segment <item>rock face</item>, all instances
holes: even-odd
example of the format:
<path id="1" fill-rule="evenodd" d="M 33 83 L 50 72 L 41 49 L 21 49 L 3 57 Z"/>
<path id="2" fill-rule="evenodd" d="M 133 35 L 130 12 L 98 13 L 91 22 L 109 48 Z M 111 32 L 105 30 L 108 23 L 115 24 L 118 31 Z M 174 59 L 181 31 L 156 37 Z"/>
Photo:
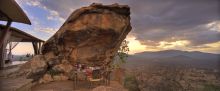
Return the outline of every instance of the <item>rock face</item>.
<path id="1" fill-rule="evenodd" d="M 18 75 L 24 74 L 29 78 L 31 78 L 36 80 L 42 76 L 42 75 L 46 73 L 48 66 L 46 61 L 45 60 L 44 56 L 42 55 L 38 55 L 34 57 L 30 60 L 30 61 L 21 66 L 20 71 L 19 69 L 19 73 L 15 74 Z M 17 76 L 13 76 L 15 77 Z"/>
<path id="2" fill-rule="evenodd" d="M 75 11 L 71 15 L 55 35 L 53 36 L 45 43 L 43 47 L 43 51 L 42 51 L 45 56 L 48 56 L 48 60 L 49 59 L 57 57 L 60 57 L 60 59 L 66 59 L 71 62 L 75 62 L 78 61 L 88 63 L 95 63 L 95 65 L 100 65 L 107 64 L 112 61 L 111 60 L 117 51 L 117 50 L 121 43 L 125 38 L 128 33 L 129 33 L 131 29 L 130 22 L 130 11 L 128 6 L 120 6 L 116 4 L 110 5 L 105 6 L 100 4 L 93 4 L 88 7 L 84 7 Z"/>
<path id="3" fill-rule="evenodd" d="M 108 5 L 96 4 L 92 4 L 89 6 L 78 9 L 70 15 L 70 16 L 57 32 L 43 45 L 42 51 L 44 59 L 38 62 L 44 61 L 46 64 L 44 70 L 46 70 L 45 74 L 51 73 L 60 75 L 69 77 L 71 71 L 75 69 L 73 65 L 77 62 L 84 63 L 89 65 L 98 66 L 107 66 L 111 64 L 112 60 L 116 53 L 121 43 L 125 38 L 127 34 L 131 31 L 130 18 L 130 8 L 126 5 L 120 5 L 116 4 Z M 31 76 L 40 72 L 31 69 Z M 47 75 L 41 76 L 44 78 L 48 78 L 49 80 L 54 79 Z"/>

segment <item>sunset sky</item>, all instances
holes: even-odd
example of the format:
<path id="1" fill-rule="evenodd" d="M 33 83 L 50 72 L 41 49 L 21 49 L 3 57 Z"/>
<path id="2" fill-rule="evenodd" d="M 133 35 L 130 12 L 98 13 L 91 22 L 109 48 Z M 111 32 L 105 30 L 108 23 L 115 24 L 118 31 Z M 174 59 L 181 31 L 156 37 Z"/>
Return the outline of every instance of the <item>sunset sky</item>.
<path id="1" fill-rule="evenodd" d="M 131 18 L 132 30 L 126 38 L 129 42 L 130 54 L 147 51 L 157 51 L 173 49 L 177 50 L 192 51 L 199 51 L 213 53 L 220 53 L 220 0 L 166 0 L 166 2 L 163 0 L 16 0 L 17 2 L 22 8 L 30 19 L 33 25 L 28 25 L 17 23 L 13 23 L 12 26 L 22 30 L 35 36 L 41 39 L 46 40 L 50 37 L 57 31 L 72 12 L 78 8 L 89 5 L 94 2 L 98 3 L 109 4 L 117 3 L 125 5 L 129 5 L 131 9 Z M 28 43 L 21 43 L 13 50 L 13 54 L 19 55 L 29 53 L 33 53 L 32 44 Z M 5 22 L 0 22 L 1 24 L 5 24 Z"/>

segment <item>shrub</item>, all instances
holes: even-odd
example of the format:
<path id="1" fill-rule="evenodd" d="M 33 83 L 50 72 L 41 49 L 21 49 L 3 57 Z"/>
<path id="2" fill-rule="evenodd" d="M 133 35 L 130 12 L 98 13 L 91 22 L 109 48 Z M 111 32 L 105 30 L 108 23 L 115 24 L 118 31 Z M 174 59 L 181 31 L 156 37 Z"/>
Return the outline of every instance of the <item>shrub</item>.
<path id="1" fill-rule="evenodd" d="M 52 76 L 60 74 L 61 72 L 51 69 L 50 70 L 49 69 L 47 73 L 51 75 Z"/>
<path id="2" fill-rule="evenodd" d="M 220 86 L 218 86 L 210 84 L 205 84 L 204 87 L 203 91 L 220 91 Z"/>
<path id="3" fill-rule="evenodd" d="M 130 91 L 140 91 L 140 88 L 139 90 L 137 79 L 136 80 L 135 76 L 128 75 L 130 76 L 126 76 L 124 80 L 124 87 L 128 89 Z"/>

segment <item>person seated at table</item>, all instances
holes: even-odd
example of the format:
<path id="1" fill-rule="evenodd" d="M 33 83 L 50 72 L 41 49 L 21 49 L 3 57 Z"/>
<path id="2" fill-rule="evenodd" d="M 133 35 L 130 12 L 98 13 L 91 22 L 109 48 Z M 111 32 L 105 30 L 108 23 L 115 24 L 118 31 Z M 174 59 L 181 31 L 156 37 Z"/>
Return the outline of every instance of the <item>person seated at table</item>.
<path id="1" fill-rule="evenodd" d="M 84 71 L 86 69 L 86 65 L 85 64 L 81 64 L 81 71 Z"/>
<path id="2" fill-rule="evenodd" d="M 86 67 L 85 72 L 86 76 L 89 78 L 93 77 L 92 76 L 93 69 L 92 71 L 91 67 Z"/>
<path id="3" fill-rule="evenodd" d="M 75 65 L 76 69 L 78 72 L 81 71 L 81 66 L 82 66 L 78 61 Z"/>

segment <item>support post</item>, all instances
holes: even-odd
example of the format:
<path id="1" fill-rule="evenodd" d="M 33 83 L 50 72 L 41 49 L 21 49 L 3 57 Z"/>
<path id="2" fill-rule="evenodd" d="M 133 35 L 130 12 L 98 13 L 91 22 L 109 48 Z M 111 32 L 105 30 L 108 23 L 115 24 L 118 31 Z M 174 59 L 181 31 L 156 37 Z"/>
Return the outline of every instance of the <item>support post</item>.
<path id="1" fill-rule="evenodd" d="M 38 55 L 38 47 L 37 42 L 32 42 L 32 43 L 34 50 L 34 55 Z"/>
<path id="2" fill-rule="evenodd" d="M 37 43 L 39 44 L 38 48 L 39 46 L 38 50 L 38 53 L 41 54 L 41 45 L 42 47 L 41 42 Z"/>
<path id="3" fill-rule="evenodd" d="M 11 31 L 10 30 L 10 26 L 12 22 L 10 19 L 7 23 L 5 30 L 4 29 L 1 37 L 0 40 L 0 69 L 3 69 L 4 68 L 5 60 L 4 61 L 6 53 L 6 48 L 8 41 L 10 38 Z"/>
<path id="4" fill-rule="evenodd" d="M 12 51 L 11 53 L 12 49 L 12 42 L 8 42 L 9 46 L 9 47 L 8 60 L 11 61 L 12 59 Z"/>
<path id="5" fill-rule="evenodd" d="M 35 42 L 36 44 L 37 55 L 39 55 L 39 49 L 38 42 Z"/>
<path id="6" fill-rule="evenodd" d="M 0 52 L 0 69 L 3 69 L 4 67 L 4 66 L 5 60 L 4 62 L 5 57 L 5 53 L 3 52 L 5 52 L 5 48 L 3 47 L 1 47 L 0 50 L 1 54 Z"/>

